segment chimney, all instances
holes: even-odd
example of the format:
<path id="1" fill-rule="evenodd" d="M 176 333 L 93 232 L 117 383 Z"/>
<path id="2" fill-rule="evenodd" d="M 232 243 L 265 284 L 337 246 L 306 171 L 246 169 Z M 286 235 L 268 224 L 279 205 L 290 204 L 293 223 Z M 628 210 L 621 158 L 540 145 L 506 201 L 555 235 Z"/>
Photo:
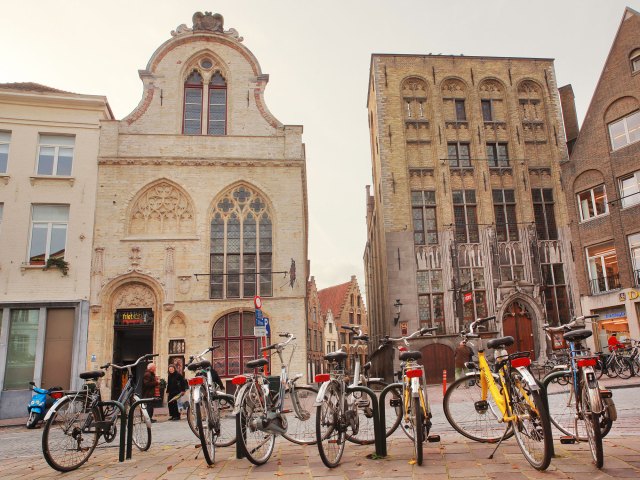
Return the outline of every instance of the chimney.
<path id="1" fill-rule="evenodd" d="M 575 104 L 575 97 L 573 91 L 572 86 L 569 84 L 559 88 L 560 98 L 566 138 L 567 147 L 570 155 L 579 133 L 579 128 Z"/>

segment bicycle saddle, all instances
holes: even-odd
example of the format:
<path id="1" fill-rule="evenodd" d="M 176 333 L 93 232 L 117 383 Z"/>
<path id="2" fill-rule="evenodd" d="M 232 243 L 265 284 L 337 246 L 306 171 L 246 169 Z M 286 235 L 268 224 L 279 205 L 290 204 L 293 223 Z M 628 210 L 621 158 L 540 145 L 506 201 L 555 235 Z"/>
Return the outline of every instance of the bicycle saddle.
<path id="1" fill-rule="evenodd" d="M 254 369 L 269 364 L 268 360 L 264 358 L 259 358 L 261 359 L 255 359 L 246 363 L 246 367 L 249 368 Z"/>
<path id="2" fill-rule="evenodd" d="M 104 376 L 106 372 L 102 371 L 87 371 L 89 372 L 84 372 L 79 375 L 80 378 L 84 380 L 88 380 L 100 378 Z"/>
<path id="3" fill-rule="evenodd" d="M 347 358 L 347 353 L 343 351 L 339 350 L 338 351 L 332 352 L 324 356 L 324 359 L 330 361 L 330 362 L 337 361 L 341 361 Z"/>
<path id="4" fill-rule="evenodd" d="M 408 351 L 400 353 L 399 358 L 401 361 L 414 360 L 418 360 L 422 358 L 422 356 L 421 352 L 417 351 Z"/>
<path id="5" fill-rule="evenodd" d="M 496 349 L 502 347 L 507 347 L 513 345 L 515 341 L 512 336 L 506 336 L 504 337 L 496 338 L 488 341 L 486 347 L 492 349 Z"/>
<path id="6" fill-rule="evenodd" d="M 575 330 L 568 332 L 564 334 L 564 340 L 571 342 L 582 340 L 588 338 L 592 336 L 592 331 L 585 329 L 578 329 L 580 330 Z"/>
<path id="7" fill-rule="evenodd" d="M 195 371 L 208 368 L 212 367 L 210 361 L 206 360 L 202 360 L 202 361 L 194 363 L 188 365 L 187 368 L 190 371 Z"/>

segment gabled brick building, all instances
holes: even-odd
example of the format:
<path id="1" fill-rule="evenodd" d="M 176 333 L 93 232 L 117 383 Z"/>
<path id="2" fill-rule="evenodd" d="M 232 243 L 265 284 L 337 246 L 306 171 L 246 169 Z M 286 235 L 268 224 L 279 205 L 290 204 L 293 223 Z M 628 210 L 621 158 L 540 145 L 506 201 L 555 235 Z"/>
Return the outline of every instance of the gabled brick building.
<path id="1" fill-rule="evenodd" d="M 315 279 L 312 275 L 310 279 L 307 283 L 307 334 L 306 338 L 307 352 L 307 374 L 309 383 L 312 383 L 315 374 L 323 371 L 323 357 L 325 353 L 324 346 L 324 337 L 325 323 L 323 315 L 321 313 L 321 308 L 316 285 Z"/>

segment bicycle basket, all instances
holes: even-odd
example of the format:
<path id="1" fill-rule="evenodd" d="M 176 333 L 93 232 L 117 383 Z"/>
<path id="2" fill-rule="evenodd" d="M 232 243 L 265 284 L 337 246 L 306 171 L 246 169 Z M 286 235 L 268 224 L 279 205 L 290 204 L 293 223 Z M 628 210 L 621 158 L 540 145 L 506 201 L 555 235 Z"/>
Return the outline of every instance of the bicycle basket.
<path id="1" fill-rule="evenodd" d="M 269 388 L 270 392 L 274 394 L 278 394 L 280 387 L 280 376 L 269 376 L 268 378 Z"/>

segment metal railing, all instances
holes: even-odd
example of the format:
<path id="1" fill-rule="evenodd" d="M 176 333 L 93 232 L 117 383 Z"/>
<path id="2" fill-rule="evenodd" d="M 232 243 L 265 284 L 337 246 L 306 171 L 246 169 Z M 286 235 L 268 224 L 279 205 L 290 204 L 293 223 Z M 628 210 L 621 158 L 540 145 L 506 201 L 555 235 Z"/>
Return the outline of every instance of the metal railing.
<path id="1" fill-rule="evenodd" d="M 590 279 L 591 293 L 594 295 L 604 293 L 613 290 L 621 288 L 619 274 L 603 277 L 599 277 L 595 279 Z"/>

